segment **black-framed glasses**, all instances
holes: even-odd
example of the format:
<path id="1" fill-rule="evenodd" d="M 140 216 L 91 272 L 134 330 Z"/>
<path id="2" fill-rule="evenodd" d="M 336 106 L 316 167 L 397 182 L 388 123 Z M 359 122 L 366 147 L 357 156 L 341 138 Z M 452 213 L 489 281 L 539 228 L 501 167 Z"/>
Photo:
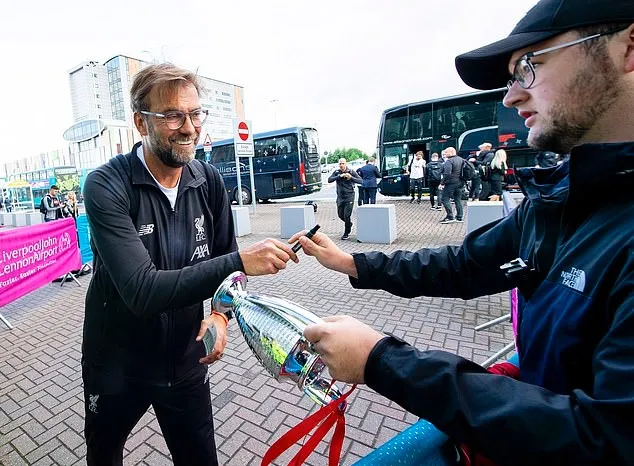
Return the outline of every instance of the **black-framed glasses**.
<path id="1" fill-rule="evenodd" d="M 536 51 L 528 53 L 519 58 L 515 64 L 512 77 L 507 83 L 507 88 L 509 91 L 516 81 L 523 89 L 529 89 L 534 84 L 536 77 L 536 73 L 535 64 L 532 63 L 531 59 L 538 56 L 558 50 L 583 43 L 584 42 L 604 36 L 613 34 L 622 30 L 622 28 L 595 34 L 582 38 Z"/>
<path id="2" fill-rule="evenodd" d="M 184 125 L 186 116 L 189 116 L 192 124 L 195 128 L 200 128 L 206 121 L 208 114 L 208 110 L 204 109 L 198 109 L 188 113 L 177 111 L 169 111 L 164 113 L 160 113 L 145 111 L 140 111 L 141 114 L 153 116 L 158 118 L 164 120 L 167 126 L 171 130 L 178 130 Z"/>

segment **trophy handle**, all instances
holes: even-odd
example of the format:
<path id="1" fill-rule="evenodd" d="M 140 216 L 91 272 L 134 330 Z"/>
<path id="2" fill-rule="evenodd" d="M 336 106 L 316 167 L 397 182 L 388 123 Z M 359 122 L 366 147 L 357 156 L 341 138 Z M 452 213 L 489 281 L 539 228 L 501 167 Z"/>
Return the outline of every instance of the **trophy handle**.
<path id="1" fill-rule="evenodd" d="M 246 295 L 247 276 L 242 271 L 237 271 L 228 276 L 220 285 L 214 295 L 212 301 L 212 309 L 222 313 L 227 313 L 233 311 L 233 299 L 237 296 Z"/>

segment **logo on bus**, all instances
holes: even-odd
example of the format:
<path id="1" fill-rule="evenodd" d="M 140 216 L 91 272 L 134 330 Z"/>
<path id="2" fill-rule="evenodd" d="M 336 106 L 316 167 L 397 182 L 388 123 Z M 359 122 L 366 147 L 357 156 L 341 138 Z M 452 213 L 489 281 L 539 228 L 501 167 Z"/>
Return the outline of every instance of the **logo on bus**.
<path id="1" fill-rule="evenodd" d="M 223 175 L 235 175 L 237 170 L 236 171 L 236 166 L 234 162 L 233 164 L 223 165 L 217 167 L 218 171 Z M 240 169 L 241 175 L 245 173 L 249 173 L 249 166 L 245 164 L 241 163 L 240 164 Z"/>

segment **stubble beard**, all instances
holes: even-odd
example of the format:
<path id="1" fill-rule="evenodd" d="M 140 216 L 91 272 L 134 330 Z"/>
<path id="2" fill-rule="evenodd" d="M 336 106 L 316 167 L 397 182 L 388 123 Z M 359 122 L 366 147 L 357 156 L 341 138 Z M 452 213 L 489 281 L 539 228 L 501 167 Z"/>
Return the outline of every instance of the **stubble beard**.
<path id="1" fill-rule="evenodd" d="M 148 125 L 150 147 L 153 154 L 157 156 L 162 163 L 172 168 L 180 168 L 186 165 L 194 159 L 195 155 L 195 149 L 173 146 L 169 144 L 169 140 L 165 145 L 158 134 L 154 130 L 153 125 Z M 195 146 L 198 140 L 198 135 L 196 135 L 193 144 Z"/>
<path id="2" fill-rule="evenodd" d="M 559 99 L 552 104 L 550 111 L 550 126 L 539 133 L 529 132 L 528 141 L 529 146 L 535 149 L 552 151 L 561 154 L 566 154 L 581 141 L 588 132 L 620 96 L 620 90 L 617 70 L 606 51 L 602 50 L 588 52 L 588 61 L 591 65 L 584 68 L 567 86 Z"/>

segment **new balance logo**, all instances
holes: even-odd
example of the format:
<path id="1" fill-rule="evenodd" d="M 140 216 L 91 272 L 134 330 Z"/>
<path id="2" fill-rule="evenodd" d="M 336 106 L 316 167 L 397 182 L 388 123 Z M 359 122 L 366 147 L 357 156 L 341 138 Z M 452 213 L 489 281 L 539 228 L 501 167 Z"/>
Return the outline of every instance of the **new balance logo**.
<path id="1" fill-rule="evenodd" d="M 561 275 L 562 279 L 562 284 L 575 290 L 581 292 L 583 292 L 585 288 L 586 280 L 585 272 L 582 270 L 571 266 L 571 270 L 568 272 L 561 271 Z"/>
<path id="2" fill-rule="evenodd" d="M 201 259 L 207 256 L 209 256 L 209 252 L 208 245 L 204 244 L 205 245 L 201 245 L 197 246 L 190 260 L 190 262 Z"/>
<path id="3" fill-rule="evenodd" d="M 152 234 L 154 230 L 154 224 L 149 224 L 145 225 L 141 225 L 138 231 L 139 236 L 142 236 Z"/>

